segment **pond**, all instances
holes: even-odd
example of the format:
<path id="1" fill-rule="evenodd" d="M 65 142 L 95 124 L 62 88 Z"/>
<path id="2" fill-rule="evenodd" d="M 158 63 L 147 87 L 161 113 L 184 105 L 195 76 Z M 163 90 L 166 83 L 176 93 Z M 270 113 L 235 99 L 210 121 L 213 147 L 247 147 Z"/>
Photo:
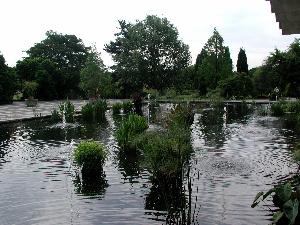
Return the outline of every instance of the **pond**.
<path id="1" fill-rule="evenodd" d="M 118 148 L 114 133 L 123 116 L 114 117 L 109 110 L 106 114 L 107 122 L 91 125 L 79 122 L 64 126 L 43 120 L 1 125 L 0 132 L 0 225 L 66 224 L 179 224 L 178 219 L 171 219 L 164 187 L 169 184 L 156 183 L 137 157 L 130 157 L 118 154 Z M 284 180 L 293 178 L 298 168 L 293 160 L 292 150 L 298 135 L 281 120 L 270 116 L 260 116 L 260 106 L 248 106 L 228 105 L 224 108 L 210 108 L 196 105 L 194 122 L 191 128 L 191 137 L 193 152 L 189 162 L 190 184 L 184 179 L 184 193 L 172 193 L 173 198 L 187 198 L 191 224 L 209 225 L 214 224 L 270 224 L 271 214 L 267 207 L 259 207 L 254 209 L 250 207 L 257 192 L 266 190 Z M 82 140 L 91 138 L 102 141 L 107 147 L 109 152 L 104 168 L 104 177 L 91 185 L 82 185 L 78 169 L 73 162 L 72 154 L 75 146 Z M 163 116 L 171 108 L 171 104 L 161 104 L 151 109 L 150 129 L 159 129 L 158 118 Z M 144 110 L 147 116 L 147 105 Z"/>

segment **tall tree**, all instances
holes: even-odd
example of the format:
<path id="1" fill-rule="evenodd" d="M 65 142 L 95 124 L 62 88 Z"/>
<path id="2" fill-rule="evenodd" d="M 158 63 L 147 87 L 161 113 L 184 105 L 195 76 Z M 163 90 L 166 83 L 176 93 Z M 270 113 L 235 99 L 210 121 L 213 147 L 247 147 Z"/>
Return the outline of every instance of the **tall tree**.
<path id="1" fill-rule="evenodd" d="M 100 55 L 97 51 L 96 47 L 94 46 L 88 56 L 85 66 L 81 71 L 80 74 L 80 82 L 79 86 L 85 93 L 88 97 L 108 97 L 111 95 L 112 91 L 112 79 L 110 74 L 105 67 Z"/>
<path id="2" fill-rule="evenodd" d="M 199 83 L 195 85 L 198 86 L 199 90 L 201 94 L 205 94 L 209 89 L 214 89 L 218 86 L 218 82 L 226 79 L 232 75 L 232 61 L 230 56 L 230 52 L 228 47 L 224 46 L 224 41 L 222 37 L 216 29 L 214 28 L 213 34 L 208 40 L 201 52 L 199 57 L 200 65 L 198 65 L 197 80 Z"/>
<path id="3" fill-rule="evenodd" d="M 132 24 L 124 21 L 119 21 L 120 27 L 120 32 L 115 34 L 116 40 L 111 42 L 105 46 L 105 50 L 111 54 L 116 64 L 113 68 L 116 76 L 121 85 L 128 91 L 133 91 L 136 89 L 140 89 L 145 86 L 161 90 L 165 87 L 172 85 L 174 78 L 181 70 L 189 65 L 190 61 L 190 54 L 188 46 L 181 41 L 177 30 L 166 18 L 160 18 L 156 16 L 148 16 L 142 21 L 138 21 Z"/>
<path id="4" fill-rule="evenodd" d="M 86 61 L 89 48 L 85 47 L 81 39 L 78 38 L 74 35 L 67 35 L 57 33 L 53 31 L 46 31 L 46 39 L 36 44 L 27 51 L 28 57 L 37 58 L 41 58 L 48 59 L 54 63 L 55 63 L 62 76 L 62 88 L 59 92 L 59 97 L 62 98 L 68 95 L 78 94 L 79 90 L 78 86 L 80 78 L 80 71 L 84 66 Z"/>
<path id="5" fill-rule="evenodd" d="M 13 96 L 16 90 L 16 78 L 14 69 L 11 68 L 6 65 L 5 60 L 5 59 L 1 53 L 0 56 L 0 104 L 11 102 L 13 98 Z"/>
<path id="6" fill-rule="evenodd" d="M 35 81 L 38 85 L 37 93 L 37 97 L 42 100 L 52 100 L 58 98 L 58 93 L 64 88 L 62 84 L 63 80 L 61 73 L 58 69 L 55 63 L 50 60 L 45 58 L 31 57 L 27 57 L 22 60 L 17 62 L 16 67 L 16 71 L 18 76 L 22 83 Z"/>
<path id="7" fill-rule="evenodd" d="M 236 68 L 237 66 L 237 72 L 240 73 L 244 73 L 248 74 L 248 66 L 246 53 L 244 49 L 242 48 L 241 47 L 238 55 L 238 58 Z"/>

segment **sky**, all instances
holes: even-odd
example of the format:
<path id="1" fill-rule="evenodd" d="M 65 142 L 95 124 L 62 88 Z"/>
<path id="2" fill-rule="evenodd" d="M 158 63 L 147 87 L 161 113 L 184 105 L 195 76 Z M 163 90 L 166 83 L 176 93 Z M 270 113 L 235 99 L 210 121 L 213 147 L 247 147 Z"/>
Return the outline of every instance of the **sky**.
<path id="1" fill-rule="evenodd" d="M 86 47 L 95 44 L 107 66 L 111 66 L 113 62 L 109 54 L 103 51 L 104 45 L 115 39 L 114 35 L 118 30 L 118 20 L 124 20 L 131 22 L 142 20 L 148 15 L 155 15 L 168 18 L 170 22 L 176 26 L 179 32 L 179 37 L 184 43 L 189 45 L 193 64 L 204 45 L 212 33 L 215 26 L 224 39 L 224 44 L 229 47 L 234 66 L 236 65 L 237 57 L 240 47 L 245 48 L 250 68 L 261 65 L 266 57 L 276 48 L 284 51 L 295 38 L 300 38 L 300 35 L 291 35 L 283 36 L 275 19 L 275 15 L 271 13 L 270 1 L 261 0 L 187 0 L 183 1 L 175 0 L 105 0 L 2 0 L 0 6 L 1 33 L 0 38 L 0 51 L 9 66 L 15 66 L 16 62 L 26 56 L 26 50 L 46 38 L 45 31 L 52 30 L 64 34 L 73 34 L 82 39 Z"/>

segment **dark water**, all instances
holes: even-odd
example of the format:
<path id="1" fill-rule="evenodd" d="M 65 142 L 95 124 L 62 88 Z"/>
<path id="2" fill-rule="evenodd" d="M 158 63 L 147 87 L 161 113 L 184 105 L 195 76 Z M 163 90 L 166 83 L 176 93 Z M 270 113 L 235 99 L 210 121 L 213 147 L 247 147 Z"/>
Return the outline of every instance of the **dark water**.
<path id="1" fill-rule="evenodd" d="M 117 145 L 113 134 L 121 118 L 114 118 L 108 111 L 106 123 L 98 125 L 88 125 L 81 123 L 70 125 L 64 128 L 60 124 L 56 125 L 46 121 L 34 121 L 0 126 L 0 225 L 53 224 L 164 224 L 168 214 L 165 190 L 169 184 L 158 183 L 151 178 L 151 174 L 144 169 L 140 159 L 133 156 L 119 155 Z M 192 128 L 192 140 L 194 151 L 189 163 L 190 167 L 191 187 L 190 196 L 185 191 L 182 196 L 175 191 L 170 194 L 175 198 L 188 199 L 193 224 L 269 224 L 271 216 L 267 207 L 259 207 L 253 210 L 250 206 L 256 193 L 293 176 L 297 168 L 293 161 L 291 152 L 297 138 L 293 130 L 287 128 L 283 121 L 269 116 L 259 116 L 256 110 L 244 109 L 234 106 L 228 106 L 226 112 L 221 108 L 217 110 L 209 109 L 197 110 Z M 77 168 L 72 161 L 73 148 L 82 140 L 91 138 L 100 140 L 107 146 L 109 153 L 102 177 L 91 185 L 82 184 Z M 159 121 L 171 105 L 161 105 L 150 109 L 153 113 L 150 121 Z M 157 129 L 158 124 L 152 124 L 149 129 Z M 184 187 L 188 186 L 185 178 Z"/>

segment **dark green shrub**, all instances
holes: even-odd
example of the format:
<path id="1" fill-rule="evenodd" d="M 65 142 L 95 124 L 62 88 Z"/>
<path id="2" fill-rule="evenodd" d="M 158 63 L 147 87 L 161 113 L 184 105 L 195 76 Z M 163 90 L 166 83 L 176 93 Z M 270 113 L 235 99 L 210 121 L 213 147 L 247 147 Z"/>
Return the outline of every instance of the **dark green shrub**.
<path id="1" fill-rule="evenodd" d="M 105 113 L 107 108 L 107 104 L 105 100 L 95 100 L 97 101 L 90 102 L 83 106 L 81 110 L 82 117 L 84 121 L 104 121 L 105 119 Z"/>
<path id="2" fill-rule="evenodd" d="M 51 111 L 51 119 L 54 123 L 55 122 L 61 121 L 61 117 L 58 110 L 57 109 L 53 109 L 55 110 Z"/>
<path id="3" fill-rule="evenodd" d="M 98 100 L 96 101 L 95 101 L 93 105 L 94 105 L 95 116 L 95 120 L 98 121 L 104 121 L 105 119 L 105 113 L 107 109 L 107 104 L 106 100 Z"/>
<path id="4" fill-rule="evenodd" d="M 81 111 L 82 119 L 85 121 L 92 121 L 94 117 L 94 110 L 93 105 L 92 103 L 89 103 L 85 104 L 83 107 L 82 105 Z"/>
<path id="5" fill-rule="evenodd" d="M 113 115 L 121 114 L 120 113 L 120 112 L 122 108 L 123 104 L 122 106 L 122 103 L 116 103 L 112 105 L 112 109 Z"/>
<path id="6" fill-rule="evenodd" d="M 184 165 L 187 161 L 192 149 L 190 142 L 189 133 L 185 130 L 179 128 L 163 133 L 154 133 L 154 132 L 142 134 L 136 138 L 133 144 L 137 149 L 143 153 L 145 165 L 156 177 L 162 175 L 171 177 L 180 174 L 182 170 Z"/>
<path id="7" fill-rule="evenodd" d="M 124 111 L 124 113 L 129 113 L 133 112 L 133 103 L 129 101 L 127 102 L 123 102 L 122 107 Z"/>
<path id="8" fill-rule="evenodd" d="M 66 100 L 66 101 L 59 104 L 59 112 L 62 118 L 64 113 L 65 119 L 65 120 L 67 123 L 71 123 L 74 122 L 75 108 L 74 104 L 72 103 L 68 100 Z"/>
<path id="9" fill-rule="evenodd" d="M 123 121 L 122 122 L 116 133 L 116 137 L 119 145 L 121 149 L 126 151 L 131 150 L 132 150 L 132 143 L 135 136 L 141 133 L 148 128 L 147 120 L 144 117 L 132 114 L 128 116 L 128 118 Z"/>
<path id="10" fill-rule="evenodd" d="M 279 101 L 281 102 L 277 102 L 271 105 L 271 112 L 273 116 L 277 116 L 279 117 L 284 115 L 287 108 L 287 103 L 283 101 Z"/>
<path id="11" fill-rule="evenodd" d="M 76 148 L 74 152 L 74 158 L 76 163 L 80 166 L 82 166 L 82 174 L 87 176 L 92 175 L 96 172 L 102 172 L 103 166 L 106 156 L 106 152 L 105 148 L 102 144 L 95 141 L 82 141 Z"/>
<path id="12" fill-rule="evenodd" d="M 191 106 L 177 105 L 171 112 L 168 119 L 168 125 L 172 127 L 173 126 L 175 125 L 176 126 L 188 127 L 193 123 L 194 119 L 194 111 L 193 113 Z"/>

